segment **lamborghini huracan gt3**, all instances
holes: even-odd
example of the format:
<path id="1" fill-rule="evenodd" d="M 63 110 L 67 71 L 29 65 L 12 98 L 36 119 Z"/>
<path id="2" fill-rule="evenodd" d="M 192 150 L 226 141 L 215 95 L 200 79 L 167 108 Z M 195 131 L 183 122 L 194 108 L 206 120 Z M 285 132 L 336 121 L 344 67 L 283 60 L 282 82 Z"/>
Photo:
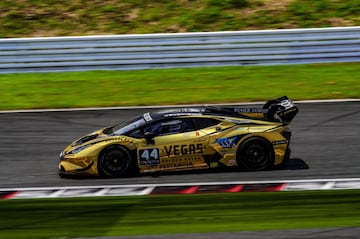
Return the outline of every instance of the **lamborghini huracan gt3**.
<path id="1" fill-rule="evenodd" d="M 264 170 L 283 163 L 289 158 L 290 154 L 289 146 L 291 134 L 287 126 L 298 112 L 298 108 L 287 96 L 268 101 L 262 108 L 253 108 L 206 106 L 195 108 L 178 108 L 146 113 L 116 125 L 98 130 L 75 141 L 65 148 L 60 155 L 59 176 L 74 175 L 94 175 L 112 177 L 131 176 L 139 173 L 213 168 L 222 167 L 238 167 L 244 170 Z"/>

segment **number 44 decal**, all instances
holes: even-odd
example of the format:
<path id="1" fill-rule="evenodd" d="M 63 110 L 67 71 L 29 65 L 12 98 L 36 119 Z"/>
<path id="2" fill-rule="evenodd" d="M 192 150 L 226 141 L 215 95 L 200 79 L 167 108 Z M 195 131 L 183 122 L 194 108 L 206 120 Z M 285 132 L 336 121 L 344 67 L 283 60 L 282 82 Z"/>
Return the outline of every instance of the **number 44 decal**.
<path id="1" fill-rule="evenodd" d="M 150 149 L 145 149 L 139 150 L 140 164 L 141 165 L 155 165 L 160 163 L 159 150 L 158 148 L 148 148 Z"/>

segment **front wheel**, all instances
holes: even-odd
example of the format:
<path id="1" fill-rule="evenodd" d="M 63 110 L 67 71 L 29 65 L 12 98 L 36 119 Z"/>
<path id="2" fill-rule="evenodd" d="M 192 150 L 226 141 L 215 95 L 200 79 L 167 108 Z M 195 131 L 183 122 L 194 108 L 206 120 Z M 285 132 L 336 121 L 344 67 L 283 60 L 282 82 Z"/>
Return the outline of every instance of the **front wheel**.
<path id="1" fill-rule="evenodd" d="M 263 138 L 256 137 L 254 138 L 250 138 L 245 141 L 239 148 L 237 154 L 237 162 L 240 167 L 250 171 L 257 171 L 264 170 L 268 168 L 273 165 L 273 150 L 271 145 Z"/>
<path id="2" fill-rule="evenodd" d="M 103 176 L 116 177 L 124 176 L 130 170 L 132 161 L 132 157 L 127 149 L 121 146 L 111 146 L 107 148 L 100 154 L 100 156 L 98 160 L 98 165 L 99 175 Z"/>

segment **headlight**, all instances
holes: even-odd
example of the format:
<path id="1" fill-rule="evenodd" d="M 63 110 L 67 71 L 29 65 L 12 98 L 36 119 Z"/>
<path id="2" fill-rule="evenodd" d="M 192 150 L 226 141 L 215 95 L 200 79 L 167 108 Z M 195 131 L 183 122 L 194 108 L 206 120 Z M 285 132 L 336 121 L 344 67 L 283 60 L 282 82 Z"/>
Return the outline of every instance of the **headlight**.
<path id="1" fill-rule="evenodd" d="M 76 154 L 91 146 L 93 144 L 89 144 L 87 145 L 81 146 L 73 150 L 66 154 Z"/>

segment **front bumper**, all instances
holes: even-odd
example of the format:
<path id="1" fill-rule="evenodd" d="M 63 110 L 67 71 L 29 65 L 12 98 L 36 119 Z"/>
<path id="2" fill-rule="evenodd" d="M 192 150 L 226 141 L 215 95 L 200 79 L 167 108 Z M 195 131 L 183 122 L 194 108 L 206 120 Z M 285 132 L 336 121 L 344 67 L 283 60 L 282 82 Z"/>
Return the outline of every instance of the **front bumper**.
<path id="1" fill-rule="evenodd" d="M 61 158 L 58 166 L 59 174 L 60 176 L 67 175 L 98 175 L 97 165 L 96 161 L 94 161 L 88 158 Z"/>

